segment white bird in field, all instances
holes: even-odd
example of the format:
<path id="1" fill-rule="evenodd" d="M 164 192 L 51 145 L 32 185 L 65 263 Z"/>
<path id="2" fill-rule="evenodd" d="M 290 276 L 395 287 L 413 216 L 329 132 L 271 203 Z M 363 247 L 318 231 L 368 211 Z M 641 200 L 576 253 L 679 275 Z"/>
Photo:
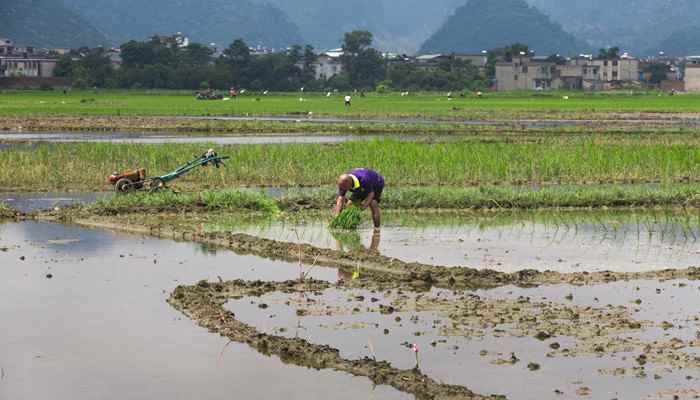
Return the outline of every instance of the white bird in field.
<path id="1" fill-rule="evenodd" d="M 332 93 L 330 92 L 328 92 L 326 96 L 327 97 L 331 97 Z"/>
<path id="2" fill-rule="evenodd" d="M 265 90 L 263 93 L 263 95 L 268 95 L 269 92 L 267 91 L 269 90 Z"/>

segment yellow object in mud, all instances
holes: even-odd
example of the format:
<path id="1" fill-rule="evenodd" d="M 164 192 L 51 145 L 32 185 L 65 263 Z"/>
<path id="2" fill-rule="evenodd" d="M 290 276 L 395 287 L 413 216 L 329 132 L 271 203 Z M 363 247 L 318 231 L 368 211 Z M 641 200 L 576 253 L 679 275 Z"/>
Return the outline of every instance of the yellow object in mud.
<path id="1" fill-rule="evenodd" d="M 358 265 L 352 275 L 352 280 L 354 280 L 359 279 L 360 275 L 360 272 L 359 265 Z"/>

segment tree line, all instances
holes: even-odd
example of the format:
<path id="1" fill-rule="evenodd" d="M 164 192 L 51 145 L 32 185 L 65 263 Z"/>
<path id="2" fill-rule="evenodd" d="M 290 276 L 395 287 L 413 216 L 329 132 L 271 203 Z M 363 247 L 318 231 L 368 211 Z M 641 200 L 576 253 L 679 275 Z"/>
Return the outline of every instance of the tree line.
<path id="1" fill-rule="evenodd" d="M 217 56 L 210 46 L 197 43 L 183 44 L 178 36 L 155 36 L 143 41 L 130 41 L 120 46 L 121 65 L 115 66 L 111 59 L 112 51 L 101 47 L 75 49 L 60 59 L 54 72 L 56 76 L 70 78 L 74 87 L 122 88 L 133 89 L 226 89 L 232 87 L 256 91 L 296 91 L 303 87 L 307 90 L 451 90 L 480 89 L 488 87 L 488 79 L 480 74 L 479 69 L 467 62 L 451 57 L 439 62 L 436 68 L 427 70 L 403 59 L 388 61 L 373 45 L 373 34 L 366 31 L 354 31 L 345 34 L 342 46 L 343 54 L 340 58 L 342 72 L 332 77 L 317 79 L 314 66 L 318 56 L 312 46 L 294 46 L 283 52 L 260 54 L 254 54 L 242 39 L 235 40 Z"/>

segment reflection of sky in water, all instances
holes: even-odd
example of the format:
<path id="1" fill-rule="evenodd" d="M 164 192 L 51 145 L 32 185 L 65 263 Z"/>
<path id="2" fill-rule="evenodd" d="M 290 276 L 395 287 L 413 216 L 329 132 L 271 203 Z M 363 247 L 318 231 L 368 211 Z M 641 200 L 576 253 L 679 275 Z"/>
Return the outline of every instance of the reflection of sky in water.
<path id="1" fill-rule="evenodd" d="M 49 133 L 34 132 L 30 133 L 0 133 L 0 140 L 10 142 L 25 142 L 29 141 L 36 142 L 61 143 L 82 142 L 99 142 L 145 144 L 170 144 L 187 143 L 225 145 L 256 144 L 301 144 L 340 143 L 348 141 L 367 141 L 390 137 L 400 140 L 412 141 L 418 139 L 418 136 L 406 135 L 381 136 L 375 135 L 303 135 L 267 134 L 263 135 L 247 134 L 232 136 L 194 136 L 166 134 L 138 133 L 93 133 L 87 132 L 83 133 L 55 132 Z M 443 138 L 439 136 L 435 137 L 431 136 L 433 140 Z"/>
<path id="2" fill-rule="evenodd" d="M 165 302 L 171 292 L 179 284 L 191 284 L 203 279 L 285 280 L 299 278 L 298 266 L 291 263 L 275 262 L 250 256 L 239 256 L 229 251 L 205 252 L 196 244 L 46 224 L 26 223 L 0 224 L 0 246 L 9 248 L 0 252 L 0 367 L 3 372 L 0 382 L 0 399 L 51 399 L 62 400 L 85 399 L 213 399 L 234 398 L 304 400 L 327 397 L 327 393 L 334 391 L 333 399 L 353 400 L 378 398 L 405 399 L 410 398 L 384 386 L 373 389 L 370 381 L 327 370 L 319 371 L 285 365 L 278 359 L 261 355 L 244 344 L 233 343 L 200 327 Z M 338 276 L 335 269 L 317 267 L 309 274 L 315 278 L 333 281 Z M 51 245 L 48 240 L 80 239 Z"/>
<path id="3" fill-rule="evenodd" d="M 111 195 L 111 193 L 97 193 L 93 192 L 91 193 L 0 193 L 0 200 L 15 209 L 24 212 L 29 212 L 38 210 L 42 210 L 79 203 L 90 203 L 95 201 L 100 198 Z"/>
<path id="4" fill-rule="evenodd" d="M 440 265 L 488 268 L 506 271 L 516 271 L 524 268 L 549 269 L 565 272 L 605 270 L 634 271 L 669 268 L 681 268 L 696 265 L 700 252 L 700 224 L 697 217 L 668 218 L 663 215 L 641 214 L 625 218 L 590 213 L 590 218 L 567 220 L 566 215 L 543 222 L 538 220 L 516 219 L 508 224 L 495 224 L 475 218 L 431 225 L 428 218 L 421 227 L 401 226 L 390 222 L 382 228 L 379 249 L 382 254 L 405 260 Z M 371 229 L 362 229 L 356 234 L 347 234 L 339 242 L 322 221 L 312 221 L 297 225 L 277 222 L 261 227 L 234 228 L 239 231 L 284 241 L 301 241 L 321 247 L 338 249 L 352 247 L 352 242 L 361 242 L 364 247 L 370 247 L 373 233 Z"/>

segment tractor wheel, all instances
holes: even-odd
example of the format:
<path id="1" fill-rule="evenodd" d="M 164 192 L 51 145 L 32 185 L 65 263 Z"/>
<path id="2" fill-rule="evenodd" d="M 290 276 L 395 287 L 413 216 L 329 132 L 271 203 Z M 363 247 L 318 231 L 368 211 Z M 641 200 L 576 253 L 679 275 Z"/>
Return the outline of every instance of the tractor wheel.
<path id="1" fill-rule="evenodd" d="M 151 181 L 149 189 L 150 194 L 151 193 L 155 193 L 160 191 L 166 188 L 165 184 L 163 180 L 159 178 L 155 178 Z"/>
<path id="2" fill-rule="evenodd" d="M 115 185 L 115 191 L 118 193 L 128 193 L 134 189 L 134 185 L 132 181 L 130 179 L 126 178 L 122 178 L 117 181 Z"/>

